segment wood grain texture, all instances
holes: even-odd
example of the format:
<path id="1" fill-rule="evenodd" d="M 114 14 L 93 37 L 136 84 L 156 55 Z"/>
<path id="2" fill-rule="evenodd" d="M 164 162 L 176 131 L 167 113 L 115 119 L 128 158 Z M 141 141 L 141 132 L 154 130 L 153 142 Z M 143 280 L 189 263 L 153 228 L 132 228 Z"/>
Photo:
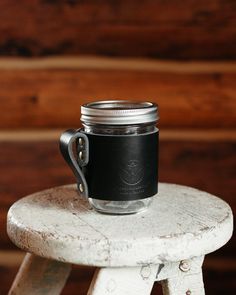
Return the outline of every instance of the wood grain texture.
<path id="1" fill-rule="evenodd" d="M 80 108 L 81 104 L 89 101 L 109 99 L 130 99 L 155 101 L 159 104 L 160 112 L 160 127 L 175 128 L 236 128 L 236 69 L 231 67 L 229 72 L 225 66 L 224 68 L 212 66 L 208 63 L 202 68 L 195 69 L 188 65 L 181 71 L 177 70 L 182 64 L 163 67 L 158 71 L 158 64 L 152 69 L 140 70 L 143 66 L 134 69 L 134 67 L 116 70 L 114 66 L 109 68 L 109 66 L 97 68 L 92 69 L 90 64 L 88 69 L 77 68 L 69 69 L 47 67 L 42 69 L 32 68 L 27 69 L 18 68 L 8 70 L 0 66 L 0 91 L 1 113 L 0 128 L 67 128 L 80 126 Z"/>
<path id="2" fill-rule="evenodd" d="M 159 183 L 157 195 L 153 196 L 153 201 L 148 210 L 139 214 L 118 216 L 106 214 L 100 214 L 93 210 L 88 202 L 78 191 L 76 184 L 72 185 L 61 186 L 38 192 L 22 199 L 12 205 L 8 212 L 7 223 L 7 232 L 12 242 L 21 249 L 42 257 L 68 263 L 106 268 L 128 267 L 137 267 L 136 271 L 130 270 L 130 274 L 137 278 L 138 268 L 141 266 L 174 262 L 201 256 L 214 252 L 225 245 L 232 236 L 233 224 L 232 212 L 228 204 L 222 200 L 208 193 L 185 186 L 163 183 Z M 110 272 L 102 271 L 98 273 L 98 286 L 94 290 L 95 294 L 101 294 L 100 289 L 104 290 L 103 278 L 100 282 L 99 276 L 109 276 Z M 150 276 L 150 281 L 143 285 L 137 286 L 137 294 L 139 289 L 145 293 L 152 285 L 154 276 Z M 170 265 L 166 276 L 170 279 L 172 270 L 177 267 Z M 121 294 L 122 290 L 116 288 L 115 294 Z"/>
<path id="3" fill-rule="evenodd" d="M 59 295 L 64 287 L 71 270 L 71 265 L 63 263 L 57 261 L 49 260 L 27 253 L 24 259 L 8 294 L 9 295 L 23 295 L 27 294 L 42 295 L 48 294 L 53 295 Z"/>
<path id="4" fill-rule="evenodd" d="M 236 165 L 235 153 L 236 147 L 235 142 L 228 142 L 216 141 L 212 142 L 184 140 L 179 141 L 170 139 L 166 140 L 161 139 L 160 146 L 160 181 L 177 183 L 192 186 L 219 196 L 228 202 L 236 213 L 235 169 Z M 59 152 L 57 141 L 21 142 L 18 141 L 14 142 L 0 142 L 0 152 L 1 156 L 0 161 L 1 185 L 0 218 L 1 248 L 14 248 L 6 234 L 6 213 L 11 204 L 21 197 L 43 189 L 74 182 L 74 179 L 70 170 L 64 162 Z M 221 255 L 227 256 L 234 255 L 235 251 L 236 240 L 234 237 L 231 242 L 218 252 Z"/>
<path id="5" fill-rule="evenodd" d="M 203 73 L 217 73 L 221 72 L 226 73 L 236 73 L 236 60 L 230 61 L 225 60 L 221 61 L 205 61 L 193 60 L 191 61 L 165 60 L 149 58 L 122 57 L 111 57 L 93 56 L 84 55 L 80 56 L 61 56 L 39 57 L 28 58 L 22 57 L 0 57 L 0 70 L 41 70 L 45 69 L 56 70 L 56 69 L 73 70 L 89 69 L 98 70 L 113 70 L 142 71 L 180 73 Z"/>
<path id="6" fill-rule="evenodd" d="M 62 292 L 62 295 L 85 295 L 89 287 L 94 272 L 94 268 L 82 267 L 74 267 L 74 268 Z M 2 266 L 0 262 L 0 273 L 1 277 L 0 294 L 7 294 L 16 275 L 18 271 L 19 265 L 15 266 L 16 267 Z"/>
<path id="7" fill-rule="evenodd" d="M 98 3 L 91 1 L 64 0 L 58 1 L 43 0 L 27 1 L 12 1 L 0 1 L 1 18 L 0 23 L 0 54 L 5 55 L 37 56 L 56 54 L 95 54 L 117 56 L 149 56 L 161 58 L 188 59 L 231 59 L 236 57 L 236 46 L 235 37 L 236 33 L 235 14 L 235 2 L 230 0 L 224 1 L 216 0 L 202 1 L 191 1 L 185 0 L 180 3 L 176 0 L 166 1 L 157 0 L 137 1 L 130 0 L 122 1 L 115 1 L 103 0 Z"/>

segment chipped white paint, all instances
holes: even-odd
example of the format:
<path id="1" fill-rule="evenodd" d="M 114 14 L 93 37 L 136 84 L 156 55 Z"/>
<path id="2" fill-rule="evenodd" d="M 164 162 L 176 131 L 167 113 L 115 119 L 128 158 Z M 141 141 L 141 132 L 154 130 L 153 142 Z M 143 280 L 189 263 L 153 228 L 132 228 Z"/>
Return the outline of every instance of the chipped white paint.
<path id="1" fill-rule="evenodd" d="M 156 280 L 161 282 L 163 290 L 164 295 L 205 295 L 202 274 L 202 269 L 201 269 L 204 257 L 196 257 L 185 261 L 188 267 L 181 271 L 181 262 L 173 262 L 162 265 L 161 271 L 157 275 Z"/>
<path id="2" fill-rule="evenodd" d="M 12 286 L 8 294 L 9 295 L 59 295 L 65 284 L 70 272 L 71 268 L 69 264 L 62 263 L 57 261 L 50 260 L 32 255 L 33 254 L 26 254 L 25 258 L 18 273 Z"/>
<path id="3" fill-rule="evenodd" d="M 128 295 L 134 295 L 141 294 L 143 295 L 150 294 L 154 283 L 157 271 L 158 266 L 154 265 L 144 265 L 146 266 L 138 267 L 114 268 L 101 268 L 96 271 L 88 293 L 88 295 L 106 295 L 110 294 L 115 295 L 119 295 L 123 294 Z"/>
<path id="4" fill-rule="evenodd" d="M 111 268 L 98 268 L 94 275 L 94 277 L 89 290 L 88 295 L 107 295 L 105 294 L 119 295 L 123 294 L 128 295 L 135 295 L 139 294 L 146 295 L 150 294 L 155 280 L 162 283 L 164 295 L 184 295 L 189 293 L 189 295 L 205 295 L 202 277 L 202 271 L 201 267 L 203 262 L 203 257 L 196 257 L 185 261 L 188 265 L 188 270 L 182 271 L 180 267 L 181 262 L 169 262 L 164 264 L 154 265 L 145 265 L 141 267 Z"/>
<path id="5" fill-rule="evenodd" d="M 138 266 L 148 264 L 157 264 L 172 261 L 177 261 L 207 254 L 219 248 L 227 242 L 231 236 L 233 219 L 230 207 L 222 200 L 207 193 L 192 188 L 169 184 L 159 184 L 159 192 L 154 198 L 153 204 L 148 211 L 134 215 L 120 216 L 103 215 L 92 210 L 89 206 L 88 202 L 80 197 L 75 185 L 64 186 L 40 192 L 19 200 L 10 209 L 8 215 L 8 234 L 12 241 L 19 247 L 40 256 L 70 263 L 106 267 Z"/>
<path id="6" fill-rule="evenodd" d="M 204 295 L 204 291 L 201 268 L 204 255 L 222 247 L 232 236 L 233 220 L 231 209 L 225 202 L 216 197 L 189 187 L 167 184 L 159 184 L 159 194 L 154 197 L 153 203 L 148 211 L 134 215 L 122 216 L 103 215 L 92 210 L 87 201 L 80 197 L 75 185 L 64 186 L 40 192 L 24 198 L 15 203 L 9 210 L 7 228 L 9 236 L 14 243 L 21 248 L 42 257 L 27 256 L 8 295 L 32 294 L 36 295 L 47 294 L 59 294 L 69 273 L 70 266 L 60 262 L 51 261 L 47 258 L 69 263 L 88 265 L 99 267 L 95 274 L 87 295 L 103 295 L 107 294 L 118 295 L 134 295 L 138 294 L 149 295 L 155 281 L 161 281 L 165 295 Z M 47 285 L 49 281 L 53 283 Z"/>
<path id="7" fill-rule="evenodd" d="M 167 262 L 164 264 L 159 264 L 158 270 L 156 276 L 156 281 L 161 281 L 179 276 L 194 274 L 201 272 L 201 269 L 204 257 L 202 256 L 200 257 L 195 257 L 191 259 L 185 260 L 186 261 L 187 261 L 189 266 L 189 270 L 187 271 L 182 271 L 180 267 L 181 263 L 181 261 L 175 262 Z"/>
<path id="8" fill-rule="evenodd" d="M 202 275 L 202 272 L 199 272 L 199 273 L 187 275 L 183 275 L 183 274 L 180 275 L 161 282 L 162 284 L 163 291 L 164 295 L 203 295 L 205 294 Z"/>

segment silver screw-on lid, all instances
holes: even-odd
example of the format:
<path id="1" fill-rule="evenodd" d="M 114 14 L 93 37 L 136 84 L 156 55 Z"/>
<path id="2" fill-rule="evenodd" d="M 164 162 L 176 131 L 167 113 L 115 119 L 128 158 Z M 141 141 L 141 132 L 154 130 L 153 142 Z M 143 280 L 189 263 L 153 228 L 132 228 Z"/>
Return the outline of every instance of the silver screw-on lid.
<path id="1" fill-rule="evenodd" d="M 81 121 L 85 123 L 100 124 L 120 125 L 137 124 L 157 122 L 159 118 L 158 111 L 158 107 L 155 103 L 149 102 L 142 102 L 126 100 L 108 100 L 106 101 L 100 101 L 88 103 L 81 106 Z"/>

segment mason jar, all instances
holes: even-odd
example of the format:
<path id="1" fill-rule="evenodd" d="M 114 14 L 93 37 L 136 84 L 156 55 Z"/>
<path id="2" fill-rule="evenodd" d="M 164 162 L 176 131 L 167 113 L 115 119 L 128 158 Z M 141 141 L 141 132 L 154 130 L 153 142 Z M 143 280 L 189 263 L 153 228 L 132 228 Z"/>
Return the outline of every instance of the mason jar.
<path id="1" fill-rule="evenodd" d="M 88 200 L 92 207 L 99 212 L 111 214 L 130 214 L 139 212 L 148 208 L 152 201 L 153 197 L 157 192 L 158 168 L 158 130 L 156 126 L 158 119 L 158 108 L 156 104 L 151 102 L 142 102 L 122 100 L 114 100 L 112 101 L 100 101 L 84 104 L 81 108 L 81 121 L 84 128 L 72 132 L 77 138 L 76 144 L 77 158 L 77 163 L 86 158 L 86 164 L 80 166 L 84 179 L 79 181 L 78 186 L 80 193 L 83 193 L 86 187 Z M 78 134 L 83 135 L 81 138 Z"/>

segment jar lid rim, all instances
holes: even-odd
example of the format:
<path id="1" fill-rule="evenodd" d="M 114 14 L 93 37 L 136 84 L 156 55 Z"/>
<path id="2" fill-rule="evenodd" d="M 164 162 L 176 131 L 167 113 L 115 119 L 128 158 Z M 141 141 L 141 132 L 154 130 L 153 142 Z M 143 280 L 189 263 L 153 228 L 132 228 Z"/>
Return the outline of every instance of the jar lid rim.
<path id="1" fill-rule="evenodd" d="M 153 102 L 143 101 L 121 100 L 104 100 L 102 101 L 97 101 L 84 104 L 81 107 L 81 121 L 85 123 L 120 125 L 133 124 L 139 124 L 146 123 L 157 122 L 159 118 L 158 111 L 158 105 Z"/>

